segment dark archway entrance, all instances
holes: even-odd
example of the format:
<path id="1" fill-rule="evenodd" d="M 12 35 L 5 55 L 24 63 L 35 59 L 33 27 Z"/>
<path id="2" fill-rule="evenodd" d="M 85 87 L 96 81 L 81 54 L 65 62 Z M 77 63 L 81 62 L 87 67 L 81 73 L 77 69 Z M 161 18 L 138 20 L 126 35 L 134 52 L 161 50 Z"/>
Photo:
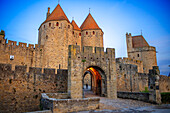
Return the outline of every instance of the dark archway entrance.
<path id="1" fill-rule="evenodd" d="M 89 66 L 85 71 L 83 77 L 82 83 L 83 85 L 82 84 L 83 88 L 83 97 L 86 97 L 86 93 L 91 91 L 91 93 L 93 93 L 95 95 L 102 96 L 106 97 L 107 95 L 107 80 L 106 76 L 104 72 L 100 67 L 96 66 Z"/>

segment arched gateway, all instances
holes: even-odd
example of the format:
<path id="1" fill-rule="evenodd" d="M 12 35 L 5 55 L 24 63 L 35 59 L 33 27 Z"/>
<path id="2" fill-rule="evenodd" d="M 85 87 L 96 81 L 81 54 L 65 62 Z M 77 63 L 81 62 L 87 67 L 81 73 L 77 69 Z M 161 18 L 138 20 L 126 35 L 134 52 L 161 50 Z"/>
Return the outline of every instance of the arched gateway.
<path id="1" fill-rule="evenodd" d="M 76 45 L 70 45 L 69 48 L 68 68 L 68 93 L 70 94 L 71 98 L 83 98 L 83 80 L 86 73 L 88 72 L 92 74 L 93 82 L 92 86 L 94 86 L 93 88 L 94 92 L 100 95 L 101 96 L 105 96 L 109 98 L 117 98 L 117 87 L 116 74 L 115 55 L 115 50 L 111 48 L 107 48 L 106 51 L 107 52 L 104 52 L 104 48 L 100 47 L 95 47 L 94 50 L 95 50 L 93 53 L 93 47 L 88 46 L 82 48 L 82 51 L 80 51 L 80 47 Z"/>
<path id="2" fill-rule="evenodd" d="M 86 91 L 90 90 L 95 94 L 101 96 L 107 97 L 107 78 L 105 72 L 100 67 L 96 66 L 89 66 L 85 71 L 83 75 L 82 81 L 83 89 L 85 89 L 85 91 L 88 90 Z M 84 96 L 84 90 L 83 92 L 83 98 Z M 86 80 L 85 78 L 86 76 Z M 89 75 L 91 76 L 88 76 Z"/>

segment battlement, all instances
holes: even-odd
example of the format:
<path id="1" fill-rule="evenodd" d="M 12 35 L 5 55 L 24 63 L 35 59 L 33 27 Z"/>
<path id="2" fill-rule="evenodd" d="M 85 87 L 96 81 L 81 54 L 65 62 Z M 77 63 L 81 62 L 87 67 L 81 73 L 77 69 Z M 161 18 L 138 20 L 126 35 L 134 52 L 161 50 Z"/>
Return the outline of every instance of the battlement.
<path id="1" fill-rule="evenodd" d="M 131 64 L 129 63 L 137 64 L 141 64 L 142 62 L 142 61 L 129 58 L 125 57 L 121 58 L 116 58 L 116 62 L 119 63 L 124 63 Z"/>
<path id="2" fill-rule="evenodd" d="M 74 52 L 81 53 L 79 52 L 84 53 L 90 53 L 101 54 L 105 55 L 103 54 L 108 54 L 115 53 L 115 49 L 113 48 L 106 48 L 106 52 L 104 52 L 104 47 L 94 47 L 95 52 L 94 50 L 93 52 L 93 47 L 91 46 L 85 46 L 83 47 L 83 51 L 80 51 L 80 46 L 76 45 L 69 45 L 69 49 L 72 50 L 72 49 L 76 49 L 76 51 Z"/>
<path id="3" fill-rule="evenodd" d="M 132 36 L 131 33 L 126 32 L 126 37 L 131 37 Z"/>
<path id="4" fill-rule="evenodd" d="M 29 67 L 29 71 L 27 73 L 27 66 L 23 66 L 17 65 L 15 66 L 15 70 L 12 70 L 12 65 L 10 64 L 1 64 L 0 62 L 0 71 L 1 75 L 0 78 L 3 79 L 10 79 L 8 78 L 15 79 L 22 79 L 20 78 L 24 79 L 29 80 L 27 81 L 31 80 L 35 82 L 35 79 L 39 81 L 44 80 L 51 80 L 49 81 L 53 80 L 54 82 L 56 74 L 55 73 L 55 69 L 47 68 L 41 69 L 43 68 Z M 42 73 L 42 70 L 44 70 L 44 73 Z"/>
<path id="5" fill-rule="evenodd" d="M 115 57 L 115 49 L 113 48 L 106 48 L 106 52 L 104 52 L 104 48 L 102 47 L 94 47 L 94 51 L 93 52 L 93 47 L 91 46 L 85 46 L 83 47 L 83 51 L 80 51 L 80 46 L 74 45 L 69 45 L 69 58 L 70 58 L 74 56 L 78 56 L 78 58 L 83 57 L 82 59 L 87 59 L 92 60 L 97 59 L 95 60 L 99 60 L 103 59 L 101 60 L 107 60 L 105 59 L 109 60 L 109 58 L 114 59 Z"/>
<path id="6" fill-rule="evenodd" d="M 156 53 L 156 48 L 152 46 L 148 46 L 148 47 L 137 48 L 133 48 L 135 52 L 146 51 L 155 51 Z"/>
<path id="7" fill-rule="evenodd" d="M 2 47 L 0 46 L 2 48 L 4 46 L 5 47 L 6 46 L 14 48 L 20 47 L 18 48 L 32 49 L 37 49 L 41 48 L 42 50 L 43 46 L 40 46 L 39 48 L 38 44 L 31 44 L 20 42 L 19 41 L 17 45 L 17 41 L 7 40 L 9 41 L 4 43 L 6 44 L 0 43 L 0 45 L 2 45 L 4 45 Z M 0 40 L 3 41 L 5 41 L 5 39 Z"/>

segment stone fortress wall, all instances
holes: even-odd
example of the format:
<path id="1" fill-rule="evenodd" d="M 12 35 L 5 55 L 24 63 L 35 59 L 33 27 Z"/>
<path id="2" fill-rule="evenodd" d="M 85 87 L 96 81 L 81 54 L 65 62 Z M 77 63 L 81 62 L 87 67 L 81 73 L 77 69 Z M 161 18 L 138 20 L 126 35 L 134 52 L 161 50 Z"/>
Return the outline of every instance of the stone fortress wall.
<path id="1" fill-rule="evenodd" d="M 40 103 L 41 93 L 46 93 L 67 92 L 67 70 L 57 70 L 59 74 L 55 74 L 55 69 L 49 69 L 45 68 L 43 74 L 42 71 L 43 69 L 41 68 L 29 67 L 29 71 L 27 73 L 27 67 L 25 66 L 15 66 L 15 70 L 12 70 L 12 65 L 10 64 L 0 64 L 0 101 L 1 105 L 0 108 L 0 112 L 22 112 L 35 111 L 40 110 Z"/>
<path id="2" fill-rule="evenodd" d="M 43 61 L 42 62 L 43 52 L 43 47 L 38 47 L 38 44 L 32 45 L 34 44 L 30 44 L 19 42 L 18 41 L 18 46 L 16 41 L 14 41 L 8 40 L 8 43 L 7 40 L 2 37 L 1 35 L 0 40 L 0 54 L 1 52 L 0 59 L 0 63 L 8 64 L 12 64 L 12 70 L 14 70 L 16 64 L 17 65 L 21 65 L 29 67 L 37 67 L 42 68 L 42 63 Z M 13 55 L 14 57 L 14 59 L 10 59 L 10 55 Z"/>

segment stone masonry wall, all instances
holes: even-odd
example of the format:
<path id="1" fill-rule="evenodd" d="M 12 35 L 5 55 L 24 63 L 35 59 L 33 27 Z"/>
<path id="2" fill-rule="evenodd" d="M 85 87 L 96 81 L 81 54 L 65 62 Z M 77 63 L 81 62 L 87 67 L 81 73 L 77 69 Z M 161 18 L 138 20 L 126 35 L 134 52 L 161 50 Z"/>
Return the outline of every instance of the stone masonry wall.
<path id="1" fill-rule="evenodd" d="M 42 59 L 43 53 L 42 48 L 44 47 L 39 47 L 37 46 L 39 45 L 35 44 L 36 45 L 30 44 L 19 42 L 17 46 L 17 42 L 15 41 L 8 40 L 8 44 L 6 41 L 6 39 L 2 39 L 1 37 L 0 42 L 0 54 L 1 52 L 0 59 L 0 63 L 8 64 L 12 64 L 12 70 L 14 70 L 15 66 L 16 65 L 20 65 L 30 67 L 37 67 L 42 68 Z M 15 58 L 10 60 L 10 55 L 13 55 L 14 57 Z M 28 48 L 27 46 L 28 44 Z M 28 72 L 28 69 L 27 70 Z"/>
<path id="2" fill-rule="evenodd" d="M 67 82 L 64 82 L 62 81 L 68 81 L 66 80 L 61 80 L 64 79 L 60 76 L 62 75 L 56 75 L 54 69 L 44 69 L 44 73 L 40 73 L 42 72 L 42 68 L 32 68 L 34 67 L 29 68 L 29 73 L 25 70 L 27 70 L 27 67 L 25 66 L 15 66 L 15 70 L 14 72 L 11 68 L 13 67 L 9 64 L 0 64 L 0 104 L 1 102 L 0 108 L 0 112 L 24 112 L 35 111 L 40 110 L 40 101 L 41 93 L 51 93 L 62 92 L 66 92 L 67 87 Z M 58 82 L 63 82 L 62 84 L 61 86 L 61 83 Z M 59 77 L 56 79 L 54 78 Z M 68 77 L 64 78 L 67 79 L 67 78 Z M 54 81 L 57 80 L 59 81 Z M 55 85 L 58 84 L 57 86 Z"/>
<path id="3" fill-rule="evenodd" d="M 117 80 L 117 90 L 120 91 L 125 91 L 129 92 L 130 91 L 137 92 L 139 91 L 138 78 L 138 73 L 137 66 L 135 65 L 130 64 L 126 64 L 122 62 L 119 62 L 119 60 L 116 60 L 116 64 Z"/>
<path id="4" fill-rule="evenodd" d="M 149 69 L 152 69 L 152 66 L 157 66 L 156 50 L 156 48 L 152 46 L 145 47 L 141 47 L 135 48 L 133 46 L 131 33 L 127 34 L 129 33 L 126 33 L 126 39 L 127 47 L 128 57 L 134 59 L 139 60 L 143 62 L 143 72 L 139 72 L 142 73 L 149 73 Z"/>
<path id="5" fill-rule="evenodd" d="M 51 96 L 53 97 L 49 97 L 47 94 L 43 93 L 42 96 L 41 100 L 41 104 L 43 107 L 43 109 L 49 109 L 54 113 L 65 113 L 70 112 L 85 111 L 99 109 L 99 104 L 100 98 L 92 97 L 94 98 L 87 98 L 71 99 L 62 99 L 58 98 Z M 56 95 L 58 95 L 57 93 Z M 59 95 L 61 95 L 60 93 Z"/>
<path id="6" fill-rule="evenodd" d="M 96 71 L 102 72 L 101 75 L 102 81 L 101 81 L 104 86 L 102 86 L 102 94 L 107 96 L 109 98 L 116 98 L 117 96 L 117 88 L 116 71 L 115 54 L 115 50 L 111 48 L 107 48 L 106 51 L 107 52 L 104 52 L 104 48 L 100 47 L 95 47 L 95 52 L 93 52 L 93 47 L 90 46 L 84 47 L 82 52 L 80 52 L 80 47 L 78 46 L 69 45 L 69 51 L 68 76 L 68 82 L 69 80 L 68 87 L 68 91 L 71 95 L 71 98 L 81 98 L 82 96 L 82 81 L 84 73 L 86 72 L 89 67 L 93 67 L 99 69 Z M 106 86 L 105 88 L 105 84 L 107 84 Z M 76 91 L 78 90 L 79 92 Z M 105 91 L 106 89 L 106 93 Z"/>
<path id="7" fill-rule="evenodd" d="M 75 39 L 72 33 L 73 29 L 73 27 L 70 23 L 65 20 L 60 20 L 62 21 L 49 21 L 42 24 L 39 29 L 39 38 L 38 45 L 41 46 L 43 45 L 44 46 L 43 50 L 44 54 L 43 59 L 43 67 L 48 68 L 55 68 L 59 69 L 59 64 L 61 69 L 67 69 L 68 59 L 68 45 L 72 45 L 72 44 L 76 45 L 75 40 Z"/>
<path id="8" fill-rule="evenodd" d="M 159 88 L 160 92 L 170 92 L 170 77 L 162 75 L 160 75 L 159 83 L 159 87 L 161 88 Z"/>

